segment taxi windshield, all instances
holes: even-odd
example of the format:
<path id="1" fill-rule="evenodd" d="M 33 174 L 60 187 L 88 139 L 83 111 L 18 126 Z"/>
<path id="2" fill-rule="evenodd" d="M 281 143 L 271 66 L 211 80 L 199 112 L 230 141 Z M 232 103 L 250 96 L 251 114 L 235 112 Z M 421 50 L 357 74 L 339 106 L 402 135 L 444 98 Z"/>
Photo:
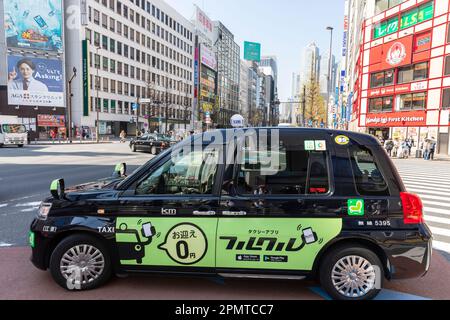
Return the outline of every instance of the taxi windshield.
<path id="1" fill-rule="evenodd" d="M 26 129 L 24 125 L 18 124 L 4 124 L 1 126 L 3 134 L 4 133 L 26 133 Z"/>

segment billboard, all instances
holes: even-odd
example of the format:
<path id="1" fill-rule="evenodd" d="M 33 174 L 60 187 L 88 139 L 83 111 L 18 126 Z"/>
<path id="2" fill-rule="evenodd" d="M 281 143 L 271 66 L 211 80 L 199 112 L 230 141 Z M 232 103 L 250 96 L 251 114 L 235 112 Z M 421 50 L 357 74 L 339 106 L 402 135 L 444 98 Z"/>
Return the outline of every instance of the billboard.
<path id="1" fill-rule="evenodd" d="M 198 30 L 205 36 L 212 41 L 213 37 L 213 30 L 214 26 L 212 21 L 198 6 L 194 6 L 196 7 L 196 16 L 195 25 L 197 30 Z"/>
<path id="2" fill-rule="evenodd" d="M 8 103 L 12 105 L 37 106 L 64 107 L 64 82 L 62 61 L 55 59 L 45 59 L 28 57 L 13 55 L 9 55 L 7 60 L 8 62 L 8 71 L 6 75 L 8 83 Z"/>
<path id="3" fill-rule="evenodd" d="M 65 117 L 62 115 L 52 115 L 38 114 L 37 117 L 38 126 L 43 127 L 65 127 Z"/>
<path id="4" fill-rule="evenodd" d="M 206 66 L 215 71 L 217 70 L 217 61 L 215 53 L 210 49 L 207 47 L 203 45 L 201 47 L 201 60 L 202 64 Z"/>
<path id="5" fill-rule="evenodd" d="M 56 51 L 61 52 L 63 48 L 62 37 L 62 29 L 63 25 L 62 18 L 62 0 L 11 0 L 7 1 L 3 1 L 4 5 L 4 12 L 5 34 L 8 48 L 16 48 L 36 50 Z"/>
<path id="6" fill-rule="evenodd" d="M 248 42 L 244 42 L 244 59 L 250 61 L 254 61 L 259 62 L 261 59 L 261 44 L 259 43 Z"/>

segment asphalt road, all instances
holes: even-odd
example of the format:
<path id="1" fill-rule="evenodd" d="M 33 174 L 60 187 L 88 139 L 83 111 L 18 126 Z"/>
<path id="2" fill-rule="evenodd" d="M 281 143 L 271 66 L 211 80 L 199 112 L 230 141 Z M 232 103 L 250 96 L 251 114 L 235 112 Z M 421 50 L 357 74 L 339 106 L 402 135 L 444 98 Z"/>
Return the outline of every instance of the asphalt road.
<path id="1" fill-rule="evenodd" d="M 92 181 L 110 176 L 117 163 L 126 162 L 130 173 L 153 157 L 148 154 L 132 153 L 126 144 L 113 143 L 115 144 L 89 145 L 66 145 L 30 146 L 20 149 L 13 147 L 0 149 L 0 247 L 11 246 L 26 246 L 28 229 L 40 203 L 49 193 L 50 182 L 55 179 L 64 178 L 67 186 L 75 185 Z"/>

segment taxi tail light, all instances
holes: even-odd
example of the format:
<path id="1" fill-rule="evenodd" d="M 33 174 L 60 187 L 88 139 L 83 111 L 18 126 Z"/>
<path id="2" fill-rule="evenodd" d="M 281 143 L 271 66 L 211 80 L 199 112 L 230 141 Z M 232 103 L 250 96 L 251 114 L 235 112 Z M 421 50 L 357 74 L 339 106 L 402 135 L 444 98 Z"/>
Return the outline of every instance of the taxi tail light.
<path id="1" fill-rule="evenodd" d="M 404 224 L 421 224 L 424 222 L 423 213 L 423 205 L 421 200 L 419 196 L 417 195 L 405 192 L 401 192 L 400 195 L 402 203 L 404 218 Z"/>

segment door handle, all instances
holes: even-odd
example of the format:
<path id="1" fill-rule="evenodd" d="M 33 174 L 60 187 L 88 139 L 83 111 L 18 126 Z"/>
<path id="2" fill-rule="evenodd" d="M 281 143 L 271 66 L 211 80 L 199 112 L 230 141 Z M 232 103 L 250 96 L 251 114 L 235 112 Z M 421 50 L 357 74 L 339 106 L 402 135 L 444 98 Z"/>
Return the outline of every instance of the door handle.
<path id="1" fill-rule="evenodd" d="M 195 211 L 194 210 L 193 215 L 200 216 L 215 216 L 216 214 L 216 212 L 211 210 L 209 211 Z"/>

